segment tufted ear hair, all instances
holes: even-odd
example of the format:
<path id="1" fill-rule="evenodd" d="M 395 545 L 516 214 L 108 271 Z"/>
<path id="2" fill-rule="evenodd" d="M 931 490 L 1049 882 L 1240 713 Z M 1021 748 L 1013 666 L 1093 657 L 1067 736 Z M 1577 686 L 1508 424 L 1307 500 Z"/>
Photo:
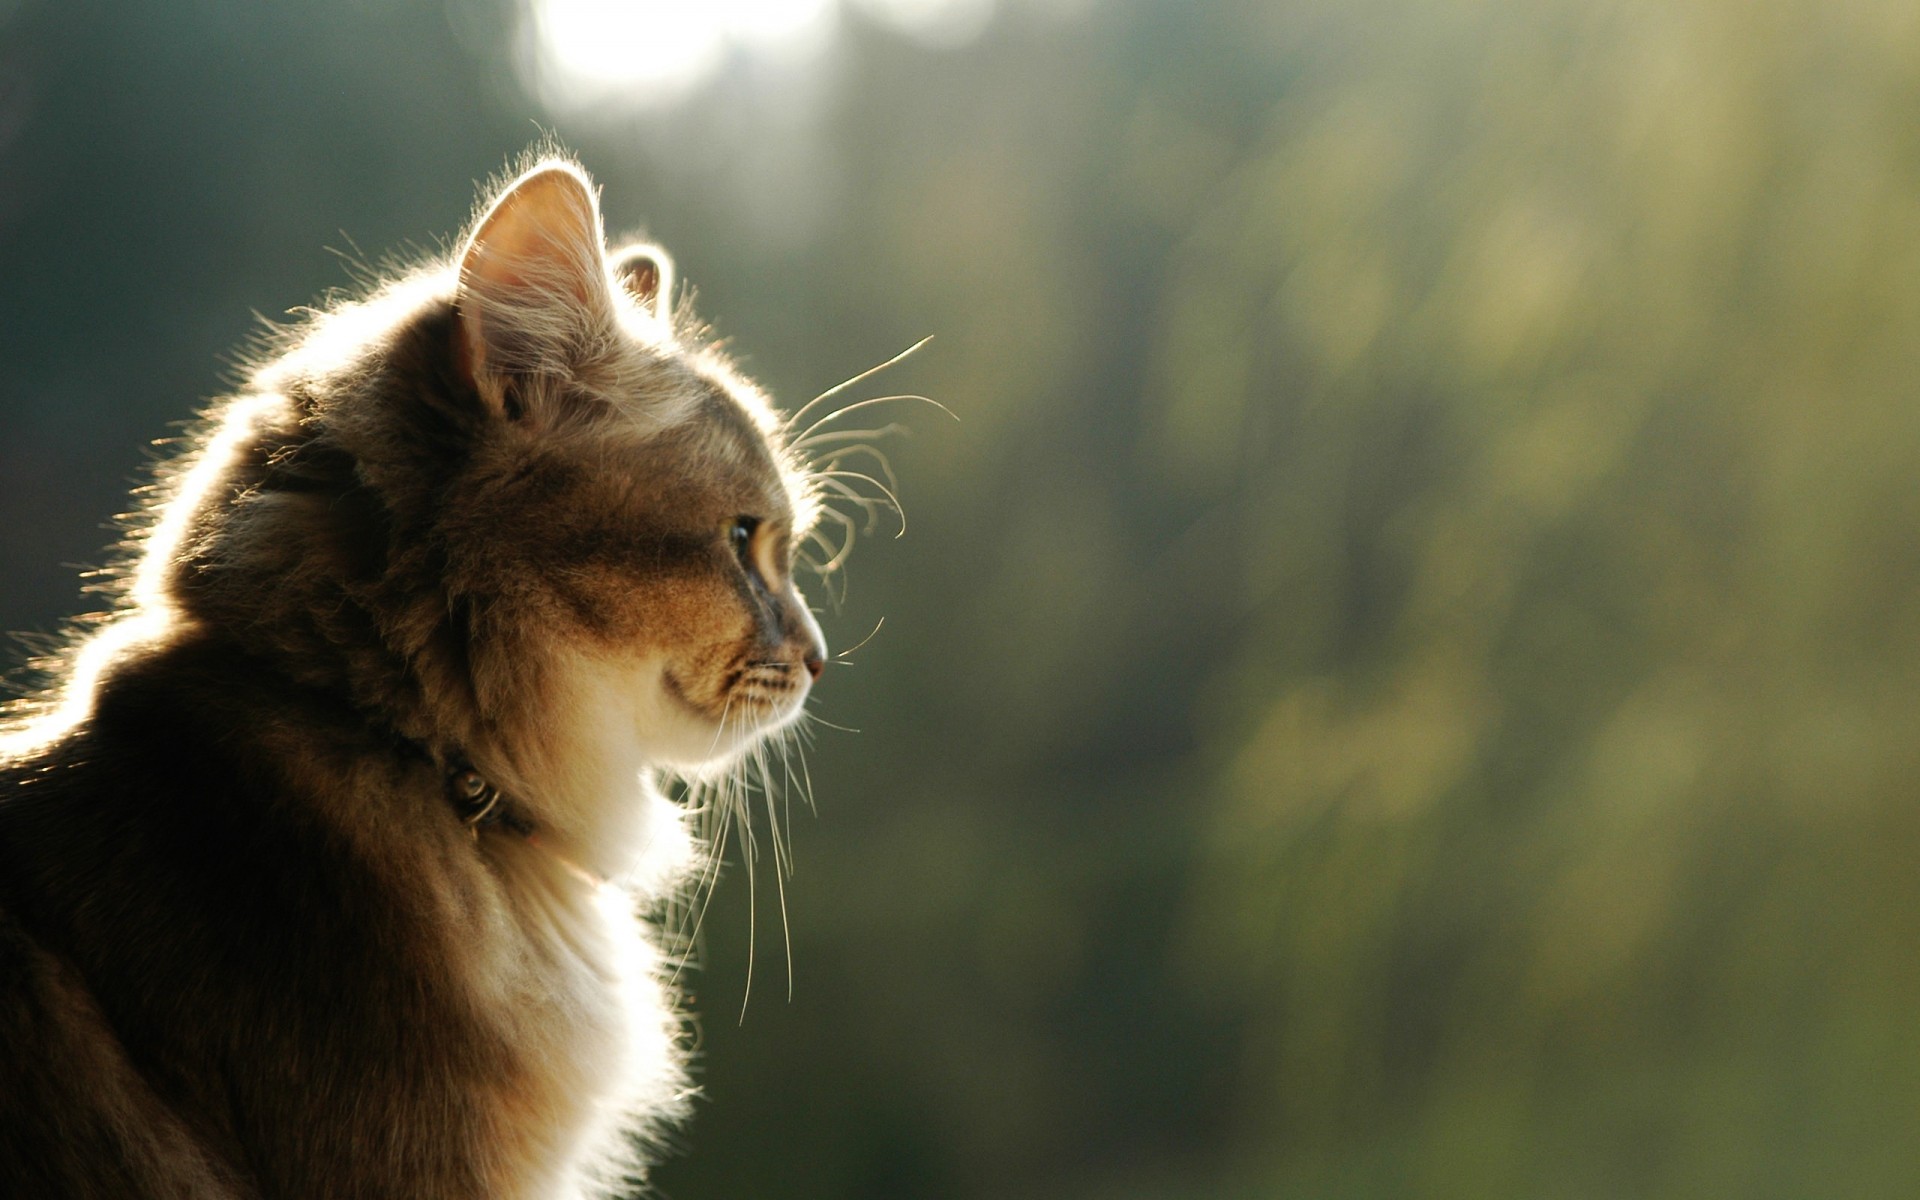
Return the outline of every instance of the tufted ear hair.
<path id="1" fill-rule="evenodd" d="M 658 246 L 646 243 L 635 243 L 616 251 L 612 256 L 612 269 L 614 276 L 635 300 L 658 320 L 665 322 L 671 320 L 672 290 L 675 280 L 673 263 L 665 251 Z"/>
<path id="2" fill-rule="evenodd" d="M 515 384 L 537 376 L 570 376 L 605 345 L 616 325 L 596 190 L 582 171 L 568 163 L 552 161 L 537 165 L 514 180 L 492 201 L 467 239 L 460 256 L 456 303 L 459 316 L 458 361 L 481 395 L 491 405 L 513 417 Z"/>

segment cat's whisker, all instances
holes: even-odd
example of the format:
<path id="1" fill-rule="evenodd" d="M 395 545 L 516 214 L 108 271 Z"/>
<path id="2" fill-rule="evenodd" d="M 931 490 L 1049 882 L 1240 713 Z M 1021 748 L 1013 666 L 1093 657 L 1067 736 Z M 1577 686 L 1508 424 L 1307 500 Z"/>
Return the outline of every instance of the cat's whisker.
<path id="1" fill-rule="evenodd" d="M 839 419 L 855 411 L 878 404 L 902 401 L 919 401 L 931 405 L 957 421 L 959 417 L 948 407 L 936 400 L 920 394 L 904 393 L 871 398 L 852 403 L 835 410 L 818 419 L 797 437 L 796 441 L 804 441 L 829 422 Z"/>
<path id="2" fill-rule="evenodd" d="M 864 472 L 836 468 L 816 470 L 810 474 L 809 479 L 822 481 L 833 480 L 858 480 L 870 483 L 883 492 L 883 497 L 870 497 L 856 491 L 848 491 L 844 493 L 865 505 L 883 504 L 897 512 L 901 510 L 895 494 L 885 484 Z"/>
<path id="3" fill-rule="evenodd" d="M 822 392 L 793 413 L 783 425 L 783 429 L 789 430 L 808 412 L 821 403 L 897 364 L 913 354 L 933 340 L 931 335 L 915 343 L 887 360 L 856 375 Z"/>
<path id="4" fill-rule="evenodd" d="M 792 870 L 790 847 L 786 872 L 776 871 L 775 875 L 782 929 L 787 979 L 787 999 L 790 1004 L 793 1000 L 795 979 L 793 945 L 790 917 L 785 890 L 785 880 Z M 771 819 L 772 803 L 769 797 L 769 811 Z"/>
<path id="5" fill-rule="evenodd" d="M 765 742 L 754 745 L 747 758 L 759 778 L 762 803 L 767 815 L 776 889 L 781 919 L 788 980 L 788 999 L 792 999 L 793 983 L 793 964 L 791 930 L 785 892 L 785 881 L 792 873 L 790 830 L 783 836 Z"/>
<path id="6" fill-rule="evenodd" d="M 820 571 L 823 576 L 830 575 L 842 567 L 850 554 L 859 526 L 846 514 L 831 506 L 823 505 L 821 510 L 823 514 L 841 524 L 846 529 L 846 537 L 842 544 Z M 823 547 L 826 542 L 823 536 Z"/>
<path id="7" fill-rule="evenodd" d="M 824 578 L 841 568 L 850 554 L 853 542 L 862 534 L 872 535 L 879 526 L 881 508 L 892 509 L 901 523 L 894 537 L 904 536 L 906 529 L 905 509 L 899 499 L 899 480 L 885 452 L 864 441 L 834 449 L 804 472 L 804 479 L 822 520 L 831 520 L 843 526 L 844 537 L 838 548 L 816 527 L 806 537 L 817 544 L 826 556 L 824 562 L 808 557 L 804 561 Z M 812 433 L 821 423 L 817 422 L 794 446 L 799 449 L 826 443 L 868 438 L 908 430 L 896 423 L 871 430 Z M 830 495 L 856 504 L 866 519 L 863 526 L 829 502 Z M 844 467 L 848 461 L 862 455 L 870 457 L 883 478 Z M 871 403 L 903 399 L 931 400 L 922 396 L 877 397 L 841 411 Z M 881 495 L 868 495 L 848 481 L 869 484 Z M 836 607 L 845 596 L 831 593 Z"/>
<path id="8" fill-rule="evenodd" d="M 757 959 L 757 864 L 760 859 L 758 838 L 751 827 L 749 814 L 756 776 L 769 823 L 769 839 L 782 925 L 788 975 L 789 1000 L 793 986 L 791 934 L 784 888 L 785 878 L 792 873 L 791 849 L 784 841 L 773 794 L 774 787 L 766 756 L 765 743 L 759 743 L 743 754 L 735 768 L 741 819 L 740 828 L 748 866 L 749 910 L 749 961 L 740 1019 L 744 1019 L 751 995 L 754 969 Z"/>
<path id="9" fill-rule="evenodd" d="M 699 792 L 708 799 L 704 833 L 707 844 L 707 862 L 701 866 L 701 882 L 699 886 L 699 918 L 705 920 L 707 905 L 714 894 L 714 887 L 720 878 L 720 867 L 726 856 L 726 843 L 733 827 L 733 804 L 724 780 L 699 782 Z M 695 920 L 692 933 L 699 934 L 699 920 Z"/>
<path id="10" fill-rule="evenodd" d="M 781 798 L 789 845 L 789 861 L 792 861 L 792 841 L 794 826 L 792 815 L 791 798 L 797 782 L 793 772 L 792 756 L 795 750 L 792 725 L 781 731 L 775 742 L 780 755 L 783 780 Z"/>
<path id="11" fill-rule="evenodd" d="M 872 631 L 852 647 L 838 653 L 834 656 L 836 660 L 844 660 L 862 648 L 873 639 L 884 625 L 885 616 L 881 616 L 877 621 Z"/>
<path id="12" fill-rule="evenodd" d="M 791 443 L 790 449 L 798 453 L 803 453 L 815 446 L 864 439 L 880 438 L 894 435 L 911 436 L 911 427 L 895 422 L 875 429 L 844 431 L 831 431 L 817 434 Z"/>
<path id="13" fill-rule="evenodd" d="M 880 509 L 889 506 L 883 498 L 868 496 L 844 481 L 838 473 L 816 473 L 812 478 L 815 485 L 838 496 L 852 501 L 870 518 L 874 517 Z"/>
<path id="14" fill-rule="evenodd" d="M 813 478 L 824 480 L 858 479 L 870 483 L 884 493 L 887 501 L 900 520 L 900 529 L 895 536 L 902 537 L 906 531 L 906 516 L 896 494 L 884 484 L 871 476 L 861 472 L 836 470 L 830 471 L 815 472 Z M 871 503 L 879 503 L 870 498 L 866 499 Z"/>
<path id="15" fill-rule="evenodd" d="M 871 535 L 877 524 L 880 508 L 885 504 L 881 500 L 863 495 L 849 485 L 837 479 L 821 477 L 816 479 L 817 484 L 856 504 L 867 517 L 865 526 L 856 530 L 850 529 L 850 537 L 858 533 Z"/>
<path id="16" fill-rule="evenodd" d="M 775 865 L 778 874 L 786 875 L 791 873 L 789 831 L 782 827 L 775 804 L 777 797 L 770 759 L 771 739 L 758 743 L 754 749 L 755 766 L 761 780 L 762 801 L 767 810 Z"/>
<path id="17" fill-rule="evenodd" d="M 742 829 L 743 841 L 746 846 L 749 921 L 748 936 L 748 958 L 739 1023 L 743 1024 L 753 985 L 754 969 L 757 957 L 757 890 L 756 885 L 757 871 L 753 870 L 754 855 L 752 850 L 753 840 L 750 828 L 743 824 Z"/>
<path id="18" fill-rule="evenodd" d="M 705 863 L 696 887 L 698 907 L 686 940 L 690 948 L 697 939 L 717 885 L 724 858 L 726 842 L 734 817 L 734 803 L 726 787 L 727 776 L 716 782 L 690 781 L 687 785 L 689 796 L 712 796 L 711 802 L 702 801 L 701 806 L 708 809 L 708 818 L 713 824 Z M 722 711 L 709 752 L 709 758 L 725 736 L 732 708 L 733 697 L 729 695 Z M 678 971 L 677 967 L 673 978 L 677 983 Z"/>
<path id="19" fill-rule="evenodd" d="M 819 577 L 826 589 L 827 597 L 833 609 L 837 612 L 844 599 L 844 588 L 837 592 L 833 586 L 833 579 L 829 572 L 829 564 L 822 562 L 809 551 L 796 555 L 796 562 Z"/>
<path id="20" fill-rule="evenodd" d="M 799 560 L 817 575 L 825 588 L 828 604 L 836 613 L 845 600 L 845 576 L 841 574 L 839 581 L 841 586 L 836 590 L 834 573 L 844 561 L 848 547 L 842 547 L 840 552 L 824 563 L 808 553 Z M 829 550 L 834 549 L 823 542 L 823 546 Z"/>
<path id="21" fill-rule="evenodd" d="M 802 540 L 802 547 L 816 546 L 831 557 L 837 549 L 826 537 L 825 533 L 816 526 Z M 817 574 L 826 574 L 825 564 L 820 560 L 813 558 L 810 552 L 803 552 L 798 559 Z"/>
<path id="22" fill-rule="evenodd" d="M 671 976 L 671 981 L 677 983 L 681 970 L 689 964 L 717 884 L 732 820 L 731 807 L 724 803 L 715 803 L 713 810 L 714 819 L 705 863 L 688 906 L 691 922 L 684 935 L 686 954 Z M 707 785 L 698 785 L 705 791 Z"/>
<path id="23" fill-rule="evenodd" d="M 727 721 L 732 708 L 734 696 L 729 693 L 724 704 L 713 738 L 710 743 L 704 758 L 709 760 L 714 757 L 725 734 Z"/>
<path id="24" fill-rule="evenodd" d="M 836 468 L 849 458 L 863 453 L 872 458 L 886 477 L 889 487 L 897 493 L 899 489 L 898 479 L 887 456 L 876 447 L 864 442 L 832 452 L 819 466 L 816 470 L 831 470 Z"/>
<path id="25" fill-rule="evenodd" d="M 850 456 L 846 451 L 838 451 L 812 466 L 807 473 L 807 478 L 811 480 L 821 478 L 841 468 L 843 464 L 848 463 Z"/>
<path id="26" fill-rule="evenodd" d="M 766 811 L 769 824 L 769 844 L 777 883 L 789 873 L 786 847 L 775 804 L 774 788 L 767 758 L 767 743 L 763 741 L 754 747 L 751 756 L 752 771 L 758 776 L 761 804 Z"/>
<path id="27" fill-rule="evenodd" d="M 818 811 L 814 796 L 813 786 L 805 752 L 811 735 L 806 723 L 812 719 L 811 714 L 804 714 L 792 727 L 796 744 L 795 753 L 800 765 L 804 795 L 808 809 L 817 817 Z"/>

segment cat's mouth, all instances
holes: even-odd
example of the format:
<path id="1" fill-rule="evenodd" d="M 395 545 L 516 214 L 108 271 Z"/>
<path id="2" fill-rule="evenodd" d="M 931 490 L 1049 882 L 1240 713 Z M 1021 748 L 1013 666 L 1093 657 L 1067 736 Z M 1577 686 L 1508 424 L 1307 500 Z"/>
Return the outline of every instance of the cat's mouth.
<path id="1" fill-rule="evenodd" d="M 804 698 L 808 682 L 802 677 L 800 665 L 777 660 L 750 661 L 737 671 L 727 691 L 734 704 L 775 709 Z"/>
<path id="2" fill-rule="evenodd" d="M 797 715 L 810 689 L 811 674 L 802 663 L 771 659 L 747 660 L 726 673 L 708 698 L 699 697 L 670 669 L 662 673 L 663 688 L 676 703 L 715 726 L 721 738 L 758 733 Z"/>

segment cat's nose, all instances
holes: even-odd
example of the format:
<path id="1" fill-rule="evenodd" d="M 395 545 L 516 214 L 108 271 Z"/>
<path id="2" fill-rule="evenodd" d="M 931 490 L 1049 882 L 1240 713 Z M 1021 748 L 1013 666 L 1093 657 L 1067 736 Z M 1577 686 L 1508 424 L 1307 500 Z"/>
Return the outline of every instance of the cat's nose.
<path id="1" fill-rule="evenodd" d="M 794 591 L 789 612 L 793 620 L 792 632 L 794 639 L 803 646 L 802 661 L 813 681 L 818 681 L 824 671 L 826 644 L 820 628 L 798 593 Z"/>

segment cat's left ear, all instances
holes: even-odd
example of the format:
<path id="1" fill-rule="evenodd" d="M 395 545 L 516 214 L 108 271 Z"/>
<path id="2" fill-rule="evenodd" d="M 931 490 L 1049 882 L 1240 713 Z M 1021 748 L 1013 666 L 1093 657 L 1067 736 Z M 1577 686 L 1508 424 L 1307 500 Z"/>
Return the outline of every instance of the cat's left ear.
<path id="1" fill-rule="evenodd" d="M 577 167 L 551 161 L 534 168 L 507 186 L 478 222 L 460 254 L 457 299 L 461 366 L 486 400 L 510 410 L 513 380 L 530 376 L 571 374 L 610 336 L 616 322 L 599 209 L 593 185 Z"/>
<path id="2" fill-rule="evenodd" d="M 675 279 L 673 262 L 663 249 L 651 244 L 639 243 L 614 251 L 611 262 L 613 275 L 636 301 L 657 320 L 665 322 L 671 320 L 671 294 Z"/>

